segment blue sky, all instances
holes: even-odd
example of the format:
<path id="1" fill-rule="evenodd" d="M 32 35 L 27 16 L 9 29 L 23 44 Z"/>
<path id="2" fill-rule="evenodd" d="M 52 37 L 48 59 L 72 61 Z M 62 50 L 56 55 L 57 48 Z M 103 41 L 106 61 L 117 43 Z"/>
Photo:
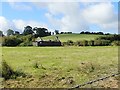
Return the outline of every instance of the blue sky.
<path id="1" fill-rule="evenodd" d="M 32 9 L 30 10 L 22 10 L 18 8 L 13 8 L 8 4 L 10 3 L 4 2 L 2 5 L 2 15 L 7 18 L 9 18 L 9 20 L 18 19 L 28 20 L 32 20 L 46 22 L 47 20 L 45 16 L 44 15 L 45 12 L 46 14 L 47 10 L 43 8 L 39 9 L 35 7 L 31 4 L 28 2 L 24 2 L 23 4 L 27 5 L 31 5 Z"/>
<path id="2" fill-rule="evenodd" d="M 53 3 L 51 2 L 2 2 L 2 14 L 0 17 L 1 22 L 0 23 L 0 29 L 5 32 L 10 28 L 14 30 L 22 32 L 23 31 L 25 26 L 27 25 L 31 25 L 33 27 L 37 26 L 38 27 L 44 27 L 49 29 L 47 30 L 53 31 L 56 29 L 60 31 L 69 31 L 73 32 L 78 33 L 84 30 L 87 31 L 102 31 L 106 33 L 108 32 L 111 33 L 117 33 L 118 31 L 118 18 L 117 20 L 118 14 L 118 3 L 116 2 L 96 2 L 98 3 L 92 2 L 66 2 L 68 3 L 60 2 Z"/>

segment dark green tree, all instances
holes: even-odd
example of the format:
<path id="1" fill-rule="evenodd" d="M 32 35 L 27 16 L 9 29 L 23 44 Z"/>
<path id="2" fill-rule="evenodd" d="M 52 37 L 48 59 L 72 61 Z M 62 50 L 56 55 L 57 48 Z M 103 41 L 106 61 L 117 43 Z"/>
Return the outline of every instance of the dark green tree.
<path id="1" fill-rule="evenodd" d="M 55 34 L 59 34 L 59 30 L 55 30 Z"/>
<path id="2" fill-rule="evenodd" d="M 3 36 L 4 36 L 2 31 L 0 31 L 0 37 Z"/>
<path id="3" fill-rule="evenodd" d="M 19 31 L 15 31 L 15 35 L 19 35 L 21 33 Z"/>
<path id="4" fill-rule="evenodd" d="M 35 37 L 42 37 L 51 35 L 51 32 L 47 32 L 49 31 L 45 28 L 39 28 L 35 27 L 33 30 L 35 33 Z"/>
<path id="5" fill-rule="evenodd" d="M 8 29 L 7 32 L 7 36 L 14 35 L 14 31 L 10 29 Z"/>
<path id="6" fill-rule="evenodd" d="M 2 42 L 3 46 L 18 46 L 21 42 L 22 44 L 22 40 L 15 36 L 7 36 L 9 37 L 4 37 L 4 40 Z"/>
<path id="7" fill-rule="evenodd" d="M 27 35 L 35 33 L 32 31 L 32 27 L 31 26 L 27 26 L 24 28 L 23 35 Z"/>

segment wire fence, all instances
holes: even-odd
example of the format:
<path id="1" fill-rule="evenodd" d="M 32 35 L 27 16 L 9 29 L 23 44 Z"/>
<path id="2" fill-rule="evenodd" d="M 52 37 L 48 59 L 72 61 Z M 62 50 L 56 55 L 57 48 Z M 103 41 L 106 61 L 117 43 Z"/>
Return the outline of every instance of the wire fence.
<path id="1" fill-rule="evenodd" d="M 102 80 L 109 79 L 107 78 L 114 77 L 120 75 L 120 73 L 115 73 L 117 74 L 114 74 L 101 78 L 90 81 L 87 82 L 83 84 L 80 84 L 68 89 L 68 90 L 72 90 L 78 88 L 80 88 L 89 84 L 94 84 L 92 83 L 98 82 Z"/>

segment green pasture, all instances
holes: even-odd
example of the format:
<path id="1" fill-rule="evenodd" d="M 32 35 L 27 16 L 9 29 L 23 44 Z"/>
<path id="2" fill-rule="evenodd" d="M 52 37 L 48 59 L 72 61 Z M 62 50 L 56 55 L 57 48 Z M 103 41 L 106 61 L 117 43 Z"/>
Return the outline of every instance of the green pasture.
<path id="1" fill-rule="evenodd" d="M 19 77 L 15 79 L 11 79 L 6 81 L 5 83 L 5 87 L 31 87 L 40 87 L 38 88 L 45 87 L 50 87 L 54 88 L 58 87 L 60 88 L 67 87 L 71 87 L 85 82 L 91 80 L 95 79 L 117 72 L 118 64 L 118 47 L 110 46 L 103 46 L 101 47 L 2 47 L 2 59 L 6 61 L 14 70 L 20 70 L 28 75 L 30 77 L 24 77 L 26 78 Z M 85 86 L 88 87 L 100 87 L 96 85 L 92 86 Z M 74 34 L 72 38 L 75 40 L 74 36 Z M 64 39 L 60 38 L 62 39 L 60 40 L 66 40 Z"/>
<path id="2" fill-rule="evenodd" d="M 97 38 L 98 37 L 103 36 L 101 35 L 96 35 L 82 34 L 57 34 L 59 35 L 55 35 L 44 37 L 42 38 L 45 40 L 55 40 L 55 36 L 58 36 L 60 41 L 64 42 L 68 40 L 76 41 L 83 40 L 93 40 Z"/>

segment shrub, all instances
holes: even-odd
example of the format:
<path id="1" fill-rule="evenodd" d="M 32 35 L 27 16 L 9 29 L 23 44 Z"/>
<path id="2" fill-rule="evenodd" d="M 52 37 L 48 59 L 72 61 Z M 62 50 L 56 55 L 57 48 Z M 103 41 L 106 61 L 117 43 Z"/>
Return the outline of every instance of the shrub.
<path id="1" fill-rule="evenodd" d="M 72 40 L 68 40 L 67 42 L 67 46 L 68 45 L 72 46 L 74 43 Z"/>
<path id="2" fill-rule="evenodd" d="M 67 42 L 62 42 L 62 46 L 67 46 Z"/>
<path id="3" fill-rule="evenodd" d="M 21 36 L 20 39 L 24 42 L 28 41 L 32 41 L 33 37 L 32 35 L 28 35 L 24 36 Z"/>
<path id="4" fill-rule="evenodd" d="M 115 35 L 117 34 L 113 35 L 107 35 L 96 38 L 96 40 L 110 40 L 112 43 L 112 41 L 116 41 L 120 40 L 120 35 Z"/>
<path id="5" fill-rule="evenodd" d="M 95 40 L 94 42 L 94 46 L 102 46 L 102 44 L 101 40 Z"/>
<path id="6" fill-rule="evenodd" d="M 111 41 L 110 43 L 110 40 L 96 40 L 86 41 L 88 40 L 78 41 L 74 42 L 70 40 L 66 41 L 68 42 L 63 42 L 63 46 L 66 46 L 64 45 L 69 46 L 73 46 L 71 45 L 80 46 L 106 46 L 110 45 Z"/>
<path id="7" fill-rule="evenodd" d="M 106 46 L 110 45 L 110 40 L 95 40 L 94 42 L 94 46 Z"/>
<path id="8" fill-rule="evenodd" d="M 8 79 L 12 78 L 11 77 L 14 73 L 13 69 L 4 61 L 2 61 L 2 78 L 3 76 L 5 80 Z"/>
<path id="9" fill-rule="evenodd" d="M 20 77 L 19 76 L 25 77 L 28 76 L 24 73 L 23 73 L 22 69 L 19 69 L 19 68 L 14 72 L 14 76 L 13 74 L 12 78 Z"/>
<path id="10" fill-rule="evenodd" d="M 110 45 L 111 41 L 110 43 L 110 40 L 101 40 L 102 44 L 102 46 L 106 46 Z"/>
<path id="11" fill-rule="evenodd" d="M 110 44 L 113 46 L 120 46 L 120 41 L 114 41 Z"/>
<path id="12" fill-rule="evenodd" d="M 35 38 L 31 35 L 28 35 L 24 36 L 20 37 L 20 38 L 23 42 L 18 45 L 20 46 L 33 46 L 32 41 L 34 41 Z"/>
<path id="13" fill-rule="evenodd" d="M 86 40 L 82 40 L 84 41 L 81 41 L 79 46 L 88 46 L 88 41 Z"/>
<path id="14" fill-rule="evenodd" d="M 88 40 L 88 45 L 90 46 L 94 46 L 94 40 L 90 40 L 89 42 Z"/>
<path id="15" fill-rule="evenodd" d="M 63 42 L 62 45 L 65 46 L 70 46 L 74 45 L 74 42 L 71 40 L 66 41 L 68 42 Z"/>
<path id="16" fill-rule="evenodd" d="M 21 76 L 25 77 L 26 75 L 26 74 L 19 70 L 14 71 L 6 62 L 6 61 L 3 60 L 2 63 L 2 76 L 5 80 L 10 79 L 14 79 L 18 77 L 19 76 Z"/>
<path id="17" fill-rule="evenodd" d="M 4 37 L 3 42 L 2 40 L 2 45 L 5 46 L 17 46 L 18 45 L 23 41 L 15 36 L 10 36 L 8 37 Z"/>
<path id="18" fill-rule="evenodd" d="M 26 42 L 22 42 L 19 46 L 33 46 L 32 41 L 24 41 Z"/>
<path id="19" fill-rule="evenodd" d="M 75 42 L 74 43 L 75 46 L 80 46 L 80 41 L 77 41 Z"/>

